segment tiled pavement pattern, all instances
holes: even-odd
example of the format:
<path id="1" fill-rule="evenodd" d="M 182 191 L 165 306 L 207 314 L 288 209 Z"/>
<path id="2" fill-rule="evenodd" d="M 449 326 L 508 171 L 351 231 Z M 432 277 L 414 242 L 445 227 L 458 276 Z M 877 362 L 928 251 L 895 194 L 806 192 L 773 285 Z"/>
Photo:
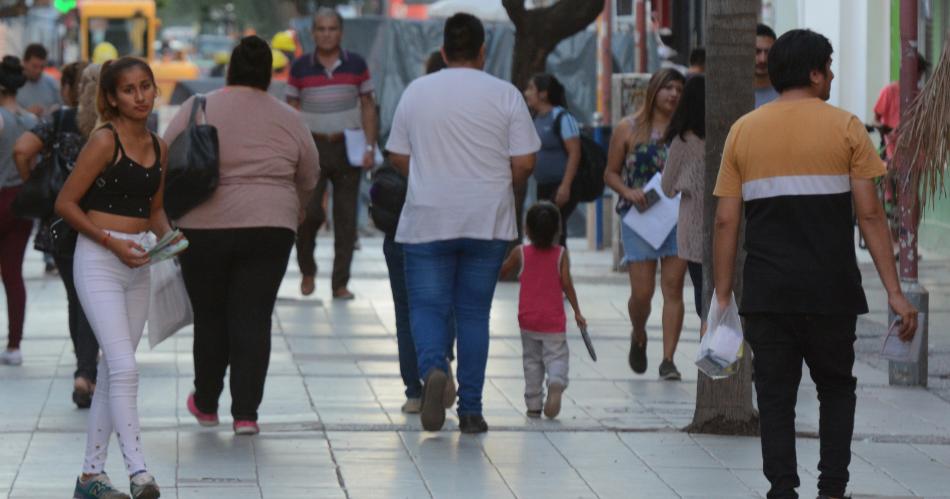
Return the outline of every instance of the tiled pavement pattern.
<path id="1" fill-rule="evenodd" d="M 222 400 L 222 426 L 201 429 L 183 407 L 192 377 L 191 331 L 183 331 L 151 352 L 144 343 L 138 355 L 141 372 L 140 410 L 149 465 L 169 498 L 589 498 L 763 497 L 768 485 L 762 475 L 758 439 L 688 435 L 679 431 L 692 418 L 696 373 L 691 362 L 697 348 L 698 322 L 687 298 L 687 324 L 676 360 L 685 377 L 683 383 L 661 382 L 655 377 L 660 353 L 659 299 L 650 322 L 649 371 L 645 376 L 633 376 L 626 364 L 629 328 L 626 313 L 627 285 L 625 275 L 609 273 L 607 253 L 575 251 L 574 260 L 583 312 L 589 320 L 600 360 L 593 364 L 573 330 L 571 380 L 561 417 L 554 421 L 528 420 L 524 415 L 520 350 L 516 317 L 517 286 L 500 283 L 492 316 L 492 340 L 484 412 L 492 431 L 482 436 L 461 436 L 452 415 L 442 433 L 421 433 L 418 418 L 401 414 L 402 386 L 397 370 L 393 310 L 379 240 L 365 238 L 355 260 L 353 289 L 359 299 L 348 303 L 330 302 L 324 274 L 318 280 L 317 299 L 302 299 L 296 290 L 299 276 L 292 262 L 275 312 L 273 352 L 261 417 L 262 433 L 255 437 L 236 437 L 231 433 L 227 393 Z M 65 329 L 65 298 L 59 278 L 43 276 L 39 256 L 29 250 L 27 269 L 29 299 L 23 367 L 0 369 L 0 496 L 31 498 L 68 498 L 82 459 L 86 413 L 75 409 L 69 399 L 74 359 Z M 886 374 L 869 355 L 857 365 L 860 388 L 851 482 L 856 497 L 950 497 L 950 405 L 937 390 L 888 388 Z M 923 278 L 933 294 L 932 343 L 947 344 L 947 302 L 950 274 L 935 260 Z M 818 441 L 802 437 L 798 443 L 802 497 L 815 497 Z M 798 429 L 804 435 L 817 431 L 817 404 L 814 387 L 805 376 L 798 405 Z M 874 320 L 883 314 L 879 282 L 867 275 Z M 116 484 L 126 484 L 119 452 L 114 444 L 108 469 Z M 322 269 L 330 269 L 331 245 L 323 242 L 318 255 Z"/>

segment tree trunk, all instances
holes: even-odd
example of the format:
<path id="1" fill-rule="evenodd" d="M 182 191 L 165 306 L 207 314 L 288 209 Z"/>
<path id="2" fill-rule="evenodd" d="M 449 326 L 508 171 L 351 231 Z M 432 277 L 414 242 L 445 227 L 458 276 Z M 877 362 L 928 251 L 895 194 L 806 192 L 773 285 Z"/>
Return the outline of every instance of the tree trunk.
<path id="1" fill-rule="evenodd" d="M 605 0 L 561 0 L 549 6 L 527 10 L 524 0 L 503 0 L 503 4 L 516 29 L 512 74 L 512 82 L 521 89 L 525 88 L 531 76 L 536 73 L 545 72 L 547 57 L 561 41 L 583 30 L 595 20 L 603 10 Z"/>
<path id="2" fill-rule="evenodd" d="M 712 298 L 712 243 L 716 203 L 713 192 L 721 161 L 725 140 L 732 124 L 742 115 L 752 110 L 754 106 L 753 78 L 755 30 L 761 0 L 722 0 L 707 3 L 706 30 L 707 39 L 706 104 L 706 162 L 704 237 L 705 246 L 703 304 L 709 304 Z M 751 352 L 746 343 L 745 353 L 737 373 L 725 379 L 713 380 L 700 372 L 693 423 L 686 430 L 690 432 L 738 435 L 758 435 L 758 417 L 752 403 Z M 741 295 L 743 253 L 740 251 L 736 269 L 735 291 L 738 300 Z"/>

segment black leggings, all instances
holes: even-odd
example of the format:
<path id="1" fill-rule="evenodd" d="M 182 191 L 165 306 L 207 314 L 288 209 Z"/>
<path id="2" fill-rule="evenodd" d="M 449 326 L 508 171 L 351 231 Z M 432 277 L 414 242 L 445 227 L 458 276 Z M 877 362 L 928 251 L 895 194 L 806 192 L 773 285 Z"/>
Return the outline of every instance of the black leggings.
<path id="1" fill-rule="evenodd" d="M 68 313 L 68 326 L 77 361 L 77 368 L 73 377 L 82 377 L 92 382 L 96 382 L 99 347 L 98 342 L 88 321 L 77 296 L 73 276 L 73 257 L 66 257 L 54 256 L 54 260 L 67 293 Z"/>
<path id="2" fill-rule="evenodd" d="M 693 262 L 688 262 L 688 273 L 693 284 L 694 294 L 694 300 L 696 311 L 701 320 L 703 320 L 702 302 L 703 290 L 703 267 L 701 263 Z"/>
<path id="3" fill-rule="evenodd" d="M 195 403 L 200 411 L 210 413 L 217 412 L 219 397 L 223 389 L 225 372 L 230 364 L 231 413 L 235 420 L 257 421 L 257 410 L 262 400 L 271 347 L 271 320 L 280 284 L 284 276 L 295 235 L 291 229 L 267 227 L 239 229 L 182 229 L 191 246 L 180 257 L 184 281 L 194 310 L 194 335 Z"/>

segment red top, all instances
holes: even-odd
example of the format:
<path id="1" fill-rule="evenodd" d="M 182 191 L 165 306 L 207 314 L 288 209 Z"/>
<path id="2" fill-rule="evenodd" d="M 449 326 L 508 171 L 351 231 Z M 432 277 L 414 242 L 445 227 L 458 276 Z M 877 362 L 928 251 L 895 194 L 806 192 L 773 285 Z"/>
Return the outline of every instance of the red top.
<path id="1" fill-rule="evenodd" d="M 887 158 L 893 159 L 896 146 L 896 130 L 900 123 L 901 114 L 900 105 L 900 91 L 899 84 L 895 82 L 888 85 L 883 88 L 874 107 L 874 113 L 880 116 L 880 120 L 882 124 L 893 129 L 893 131 L 885 137 Z"/>
<path id="2" fill-rule="evenodd" d="M 519 314 L 519 325 L 522 330 L 540 333 L 566 333 L 566 318 L 564 309 L 560 270 L 564 248 L 560 246 L 544 249 L 536 248 L 530 244 L 522 245 L 522 269 L 520 275 Z"/>

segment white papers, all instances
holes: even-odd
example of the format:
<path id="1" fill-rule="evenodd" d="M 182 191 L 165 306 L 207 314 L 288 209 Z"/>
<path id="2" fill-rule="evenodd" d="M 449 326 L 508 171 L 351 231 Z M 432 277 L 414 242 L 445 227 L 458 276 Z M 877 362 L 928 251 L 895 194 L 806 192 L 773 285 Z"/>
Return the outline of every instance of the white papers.
<path id="1" fill-rule="evenodd" d="M 633 206 L 623 218 L 623 222 L 632 229 L 655 249 L 659 249 L 677 223 L 679 211 L 680 195 L 670 198 L 665 195 L 661 187 L 661 175 L 658 171 L 642 189 L 645 193 L 654 188 L 659 195 L 659 200 L 642 214 Z"/>
<path id="2" fill-rule="evenodd" d="M 149 264 L 154 264 L 173 257 L 187 248 L 189 244 L 187 240 L 183 238 L 174 243 L 171 242 L 179 237 L 182 233 L 177 229 L 168 232 L 153 246 L 147 250 L 147 255 L 150 260 Z"/>
<path id="3" fill-rule="evenodd" d="M 714 379 L 721 379 L 735 373 L 738 368 L 738 362 L 744 354 L 743 332 L 734 295 L 731 296 L 729 305 L 725 310 L 721 310 L 714 291 L 708 314 L 708 330 L 701 340 L 695 363 L 701 372 Z"/>
<path id="4" fill-rule="evenodd" d="M 899 329 L 896 324 L 892 324 L 888 332 L 885 336 L 881 351 L 881 356 L 886 359 L 897 362 L 918 362 L 920 353 L 921 341 L 926 321 L 926 313 L 919 313 L 917 330 L 912 340 L 908 342 L 901 341 L 897 334 Z"/>
<path id="5" fill-rule="evenodd" d="M 365 135 L 362 129 L 345 129 L 344 132 L 345 143 L 348 161 L 352 167 L 362 167 L 367 144 Z M 375 154 L 374 162 L 377 166 L 383 162 L 381 150 L 377 147 L 374 148 Z"/>

